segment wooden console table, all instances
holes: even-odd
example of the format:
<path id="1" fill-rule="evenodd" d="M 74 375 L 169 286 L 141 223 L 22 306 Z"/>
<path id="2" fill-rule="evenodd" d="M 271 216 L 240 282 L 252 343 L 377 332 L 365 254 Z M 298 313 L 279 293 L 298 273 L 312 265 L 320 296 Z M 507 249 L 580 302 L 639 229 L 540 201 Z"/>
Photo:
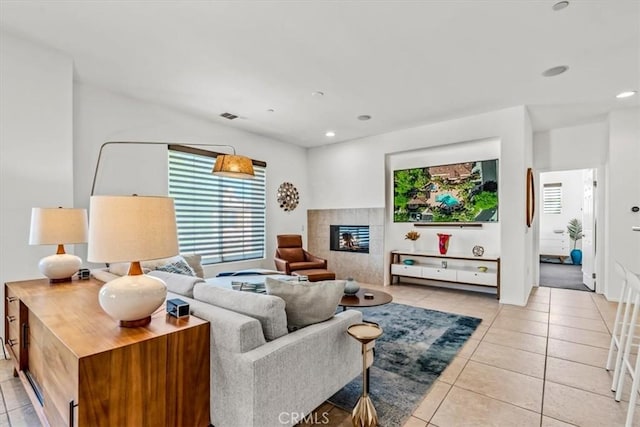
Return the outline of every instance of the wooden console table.
<path id="1" fill-rule="evenodd" d="M 177 319 L 167 315 L 163 305 L 153 316 L 150 325 L 138 328 L 122 328 L 101 309 L 98 302 L 98 292 L 103 283 L 97 280 L 75 281 L 50 285 L 47 279 L 5 283 L 5 344 L 15 363 L 15 374 L 20 377 L 43 425 L 60 426 L 156 426 L 161 425 L 184 426 L 208 426 L 209 420 L 209 323 L 193 316 Z"/>
<path id="2" fill-rule="evenodd" d="M 496 288 L 496 298 L 500 299 L 500 257 L 471 257 L 397 251 L 391 251 L 390 276 L 392 285 L 394 276 L 399 277 L 406 277 L 443 282 L 452 282 L 461 284 Z M 415 263 L 411 265 L 404 264 L 404 259 L 412 259 Z M 477 267 L 484 267 L 487 271 L 482 271 Z M 442 266 L 444 261 L 447 266 Z"/>

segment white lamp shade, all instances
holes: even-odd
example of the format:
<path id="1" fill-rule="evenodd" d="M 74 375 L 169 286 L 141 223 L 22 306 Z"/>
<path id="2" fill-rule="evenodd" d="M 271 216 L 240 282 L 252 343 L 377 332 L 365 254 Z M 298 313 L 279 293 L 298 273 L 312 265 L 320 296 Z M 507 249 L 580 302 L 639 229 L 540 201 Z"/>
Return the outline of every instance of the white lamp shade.
<path id="1" fill-rule="evenodd" d="M 174 203 L 172 198 L 166 197 L 126 196 L 91 196 L 90 211 L 88 250 L 88 262 L 124 262 L 148 260 L 170 257 L 179 254 Z"/>
<path id="2" fill-rule="evenodd" d="M 86 209 L 64 208 L 32 208 L 30 233 L 29 242 L 30 245 L 52 245 L 82 243 L 87 242 L 87 214 Z"/>

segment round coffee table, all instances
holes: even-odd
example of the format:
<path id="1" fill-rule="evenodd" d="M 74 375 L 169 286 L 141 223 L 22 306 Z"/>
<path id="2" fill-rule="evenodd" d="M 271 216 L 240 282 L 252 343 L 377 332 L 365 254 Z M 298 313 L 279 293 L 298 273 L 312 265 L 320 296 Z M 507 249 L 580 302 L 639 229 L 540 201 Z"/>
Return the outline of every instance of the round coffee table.
<path id="1" fill-rule="evenodd" d="M 356 294 L 352 295 L 344 295 L 338 305 L 343 307 L 343 311 L 350 307 L 369 307 L 378 306 L 390 303 L 393 299 L 392 295 L 385 292 L 372 289 L 360 288 Z M 369 299 L 364 296 L 365 293 L 373 295 L 373 298 Z"/>

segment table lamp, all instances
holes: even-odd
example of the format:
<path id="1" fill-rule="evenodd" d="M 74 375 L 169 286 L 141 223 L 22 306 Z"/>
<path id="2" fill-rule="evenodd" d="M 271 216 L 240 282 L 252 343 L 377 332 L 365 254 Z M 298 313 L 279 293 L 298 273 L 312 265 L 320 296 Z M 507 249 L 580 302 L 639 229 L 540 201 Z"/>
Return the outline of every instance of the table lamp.
<path id="1" fill-rule="evenodd" d="M 79 269 L 83 261 L 77 256 L 65 253 L 64 244 L 87 243 L 87 214 L 86 209 L 60 208 L 32 208 L 29 245 L 57 245 L 57 253 L 41 259 L 38 265 L 41 273 L 47 277 L 51 283 L 70 281 L 72 277 Z"/>
<path id="2" fill-rule="evenodd" d="M 165 197 L 134 196 L 92 196 L 90 200 L 90 220 L 88 248 L 88 260 L 92 262 L 131 262 L 128 275 L 115 279 L 104 284 L 99 293 L 99 302 L 104 311 L 119 322 L 121 327 L 138 327 L 150 323 L 152 314 L 166 299 L 166 285 L 162 280 L 144 274 L 139 261 L 170 257 L 179 254 L 173 198 Z"/>

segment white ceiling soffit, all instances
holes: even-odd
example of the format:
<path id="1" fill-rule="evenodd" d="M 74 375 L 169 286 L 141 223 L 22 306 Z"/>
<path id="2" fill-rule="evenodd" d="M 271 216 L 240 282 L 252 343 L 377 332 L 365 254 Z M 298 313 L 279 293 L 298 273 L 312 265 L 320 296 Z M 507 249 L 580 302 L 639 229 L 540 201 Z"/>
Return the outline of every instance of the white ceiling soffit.
<path id="1" fill-rule="evenodd" d="M 640 89 L 640 2 L 635 0 L 571 1 L 569 8 L 553 12 L 554 1 L 479 1 L 273 1 L 3 1 L 0 6 L 0 25 L 9 32 L 61 50 L 74 59 L 77 80 L 106 87 L 127 95 L 176 108 L 234 127 L 308 147 L 333 143 L 517 105 L 528 105 L 536 131 L 594 120 L 612 109 L 640 105 L 639 96 L 618 100 L 615 95 L 624 90 Z M 543 71 L 556 65 L 569 65 L 568 72 L 552 78 L 541 77 Z M 240 118 L 230 121 L 218 116 L 226 111 Z M 372 115 L 371 121 L 357 120 L 363 114 Z M 329 129 L 337 133 L 332 139 L 324 135 Z M 312 96 L 313 91 L 322 91 L 325 96 Z"/>

